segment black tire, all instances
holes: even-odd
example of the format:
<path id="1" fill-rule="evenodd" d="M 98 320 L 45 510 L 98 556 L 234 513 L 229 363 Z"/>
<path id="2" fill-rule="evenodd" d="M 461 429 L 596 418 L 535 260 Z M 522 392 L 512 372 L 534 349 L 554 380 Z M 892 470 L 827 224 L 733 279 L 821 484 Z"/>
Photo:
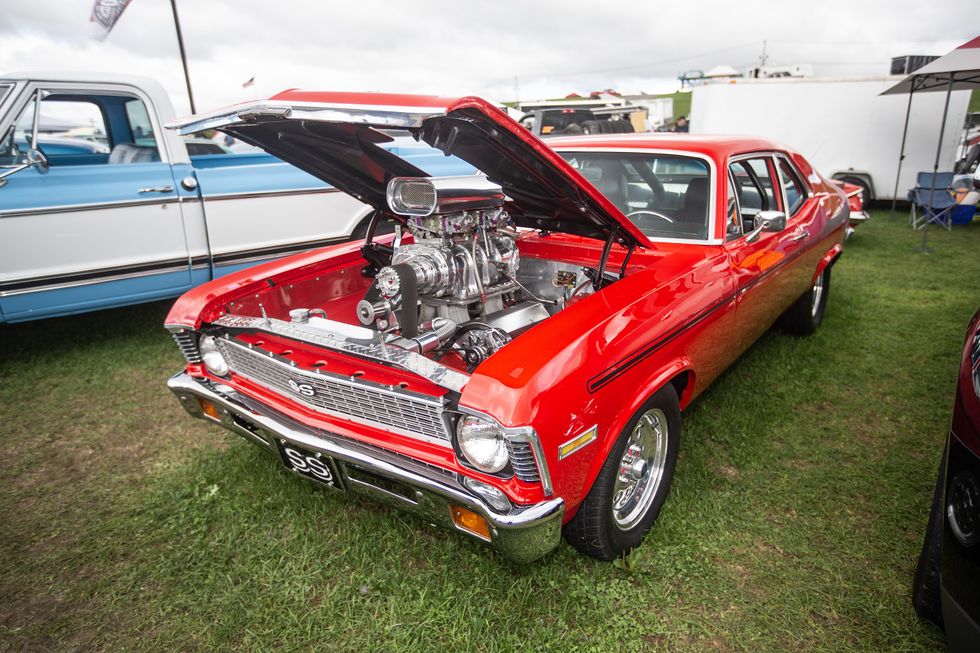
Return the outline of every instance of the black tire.
<path id="1" fill-rule="evenodd" d="M 830 288 L 831 272 L 831 265 L 828 265 L 814 283 L 783 315 L 780 320 L 780 326 L 787 332 L 803 336 L 812 334 L 821 324 L 826 308 Z"/>
<path id="2" fill-rule="evenodd" d="M 917 615 L 943 628 L 943 621 L 940 594 L 940 566 L 941 540 L 943 525 L 943 500 L 947 451 L 944 449 L 937 476 L 937 480 L 923 544 L 918 561 L 912 587 L 912 603 Z"/>
<path id="3" fill-rule="evenodd" d="M 582 123 L 583 133 L 592 135 L 593 134 L 599 134 L 603 133 L 600 126 L 598 121 L 594 120 L 587 120 Z"/>
<path id="4" fill-rule="evenodd" d="M 583 127 L 577 123 L 571 123 L 564 129 L 563 134 L 566 135 L 579 135 L 583 133 Z"/>
<path id="5" fill-rule="evenodd" d="M 562 530 L 567 542 L 581 553 L 605 561 L 613 560 L 638 546 L 659 515 L 670 488 L 676 464 L 681 434 L 681 421 L 678 397 L 673 385 L 667 384 L 643 404 L 618 437 L 589 492 L 575 516 Z M 627 527 L 618 525 L 614 516 L 614 491 L 625 452 L 641 419 L 651 413 L 664 416 L 666 424 L 666 443 L 662 474 L 658 483 L 651 488 L 650 498 Z"/>

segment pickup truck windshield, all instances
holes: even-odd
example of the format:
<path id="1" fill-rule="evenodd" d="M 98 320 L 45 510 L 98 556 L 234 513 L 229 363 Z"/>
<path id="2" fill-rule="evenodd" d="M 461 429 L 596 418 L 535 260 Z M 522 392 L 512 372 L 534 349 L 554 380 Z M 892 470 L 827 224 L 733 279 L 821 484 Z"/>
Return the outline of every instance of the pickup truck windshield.
<path id="1" fill-rule="evenodd" d="M 708 165 L 701 159 L 684 155 L 605 152 L 560 152 L 562 156 L 628 217 L 645 235 L 653 239 L 707 240 L 709 221 L 708 202 L 710 186 Z"/>

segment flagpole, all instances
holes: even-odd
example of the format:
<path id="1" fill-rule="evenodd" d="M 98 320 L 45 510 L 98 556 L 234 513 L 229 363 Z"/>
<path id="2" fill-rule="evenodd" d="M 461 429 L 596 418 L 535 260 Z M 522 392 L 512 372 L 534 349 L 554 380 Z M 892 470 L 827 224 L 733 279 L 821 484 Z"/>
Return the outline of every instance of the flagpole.
<path id="1" fill-rule="evenodd" d="M 189 74 L 186 55 L 176 4 L 176 0 L 170 0 L 173 14 L 177 38 L 185 79 L 188 95 L 191 113 L 196 113 L 196 111 Z"/>

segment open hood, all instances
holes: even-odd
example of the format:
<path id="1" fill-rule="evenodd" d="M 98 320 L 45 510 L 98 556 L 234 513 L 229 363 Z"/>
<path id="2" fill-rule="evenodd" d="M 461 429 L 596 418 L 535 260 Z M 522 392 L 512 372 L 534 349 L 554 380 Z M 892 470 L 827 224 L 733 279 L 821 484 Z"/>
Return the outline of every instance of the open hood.
<path id="1" fill-rule="evenodd" d="M 502 188 L 510 200 L 508 207 L 517 225 L 607 239 L 614 229 L 618 242 L 648 246 L 650 241 L 606 198 L 552 149 L 493 105 L 477 97 L 454 99 L 426 96 L 361 93 L 330 93 L 289 90 L 266 100 L 258 100 L 179 120 L 169 126 L 184 135 L 215 128 L 263 149 L 378 209 L 386 209 L 385 187 L 392 177 L 428 176 L 425 172 L 392 151 L 396 135 L 408 135 L 474 166 Z"/>

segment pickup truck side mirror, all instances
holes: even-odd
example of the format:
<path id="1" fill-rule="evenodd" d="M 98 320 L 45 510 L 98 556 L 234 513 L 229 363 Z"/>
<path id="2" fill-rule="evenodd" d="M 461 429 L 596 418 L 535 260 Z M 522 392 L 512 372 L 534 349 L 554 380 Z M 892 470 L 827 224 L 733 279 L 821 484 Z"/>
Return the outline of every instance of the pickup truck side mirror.
<path id="1" fill-rule="evenodd" d="M 35 167 L 39 173 L 46 174 L 48 171 L 50 166 L 48 160 L 38 147 L 31 147 L 26 154 L 27 166 Z"/>
<path id="2" fill-rule="evenodd" d="M 46 157 L 40 149 L 38 143 L 39 136 L 40 106 L 45 93 L 39 90 L 34 94 L 33 105 L 34 114 L 31 133 L 29 137 L 29 148 L 25 156 L 25 162 L 1 173 L 0 174 L 0 188 L 6 184 L 5 178 L 29 167 L 35 167 L 39 173 L 46 174 L 50 166 Z M 13 131 L 10 138 L 13 139 Z"/>
<path id="3" fill-rule="evenodd" d="M 756 241 L 763 232 L 778 232 L 783 231 L 786 227 L 786 216 L 783 211 L 765 210 L 757 213 L 754 218 L 754 229 L 747 235 L 746 242 L 750 243 Z"/>

